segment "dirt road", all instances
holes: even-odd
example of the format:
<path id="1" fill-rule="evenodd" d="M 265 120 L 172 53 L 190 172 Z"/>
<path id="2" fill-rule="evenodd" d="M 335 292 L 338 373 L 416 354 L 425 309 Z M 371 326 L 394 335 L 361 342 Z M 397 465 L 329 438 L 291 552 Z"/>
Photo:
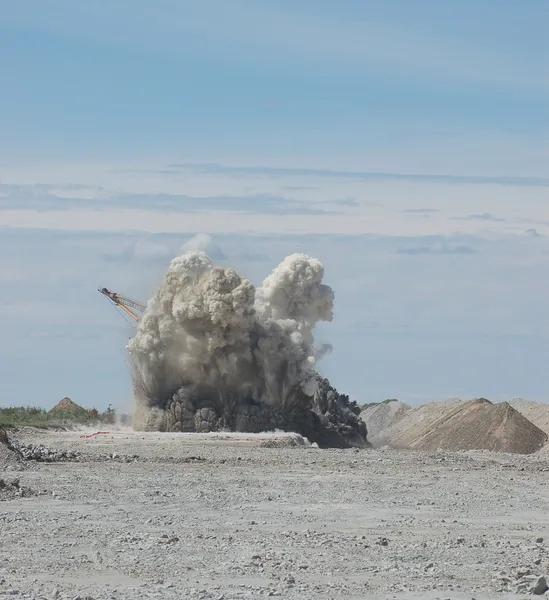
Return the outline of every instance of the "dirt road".
<path id="1" fill-rule="evenodd" d="M 80 453 L 79 457 L 58 462 L 25 462 L 25 470 L 0 472 L 6 482 L 16 477 L 37 495 L 0 501 L 0 598 L 178 599 L 224 599 L 276 597 L 301 600 L 358 599 L 477 600 L 523 598 L 541 575 L 549 575 L 549 462 L 534 457 L 482 453 L 432 454 L 407 451 L 320 450 L 312 447 L 261 448 L 261 437 L 120 433 L 81 439 L 82 433 L 25 432 L 22 437 L 27 444 Z"/>

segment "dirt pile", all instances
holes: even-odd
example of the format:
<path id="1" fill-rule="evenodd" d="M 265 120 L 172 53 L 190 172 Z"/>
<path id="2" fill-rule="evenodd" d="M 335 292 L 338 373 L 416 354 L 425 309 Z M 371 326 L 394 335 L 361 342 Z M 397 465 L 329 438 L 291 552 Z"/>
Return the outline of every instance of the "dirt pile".
<path id="1" fill-rule="evenodd" d="M 417 438 L 420 433 L 425 433 L 435 429 L 444 422 L 451 415 L 460 410 L 463 403 L 460 399 L 450 399 L 445 401 L 429 403 L 416 408 L 411 408 L 406 414 L 406 419 L 400 419 L 384 431 L 384 437 L 388 445 L 395 448 L 410 448 Z"/>
<path id="2" fill-rule="evenodd" d="M 406 418 L 398 422 L 386 432 L 388 444 L 397 447 L 430 451 L 444 450 L 449 451 L 472 450 L 484 450 L 522 454 L 530 454 L 539 450 L 547 442 L 547 434 L 528 420 L 508 403 L 493 404 L 484 398 L 465 402 L 453 401 L 429 404 L 408 412 Z"/>
<path id="3" fill-rule="evenodd" d="M 509 404 L 535 425 L 549 435 L 549 404 L 542 404 L 518 398 L 512 400 Z"/>
<path id="4" fill-rule="evenodd" d="M 360 413 L 360 418 L 365 422 L 368 433 L 368 441 L 375 447 L 379 447 L 385 443 L 385 431 L 394 425 L 410 410 L 409 406 L 395 399 L 371 405 Z"/>
<path id="5" fill-rule="evenodd" d="M 65 397 L 57 404 L 50 410 L 50 413 L 69 413 L 88 412 L 84 408 L 75 403 L 71 398 Z"/>

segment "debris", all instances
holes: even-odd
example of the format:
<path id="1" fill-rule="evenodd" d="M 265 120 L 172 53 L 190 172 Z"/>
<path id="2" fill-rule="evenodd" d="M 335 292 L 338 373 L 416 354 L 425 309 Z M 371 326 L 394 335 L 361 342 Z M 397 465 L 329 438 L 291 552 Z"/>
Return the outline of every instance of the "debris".
<path id="1" fill-rule="evenodd" d="M 12 442 L 11 447 L 23 460 L 28 461 L 35 460 L 33 461 L 52 462 L 59 461 L 78 460 L 80 457 L 80 453 L 72 451 L 59 451 L 53 450 L 42 445 L 35 445 L 16 442 Z"/>
<path id="2" fill-rule="evenodd" d="M 22 459 L 20 455 L 13 446 L 5 430 L 0 429 L 0 470 L 7 470 L 21 468 Z"/>
<path id="3" fill-rule="evenodd" d="M 517 593 L 527 593 L 537 595 L 542 595 L 549 590 L 547 583 L 546 577 L 533 575 L 525 575 L 516 582 L 516 589 Z"/>

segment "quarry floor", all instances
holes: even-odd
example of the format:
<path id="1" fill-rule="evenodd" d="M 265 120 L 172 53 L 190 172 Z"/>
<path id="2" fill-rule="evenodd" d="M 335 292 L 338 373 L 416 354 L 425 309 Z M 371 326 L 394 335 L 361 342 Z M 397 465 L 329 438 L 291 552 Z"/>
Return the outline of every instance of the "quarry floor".
<path id="1" fill-rule="evenodd" d="M 549 463 L 541 458 L 476 452 L 430 453 L 390 450 L 321 450 L 311 447 L 259 448 L 259 437 L 152 434 L 116 431 L 107 436 L 81 438 L 82 432 L 26 432 L 18 434 L 26 443 L 82 453 L 75 462 L 26 462 L 22 471 L 0 471 L 5 481 L 14 478 L 41 495 L 0 501 L 0 598 L 71 599 L 224 599 L 276 597 L 287 599 L 350 599 L 484 600 L 528 597 L 516 592 L 516 580 L 526 573 L 549 576 Z"/>

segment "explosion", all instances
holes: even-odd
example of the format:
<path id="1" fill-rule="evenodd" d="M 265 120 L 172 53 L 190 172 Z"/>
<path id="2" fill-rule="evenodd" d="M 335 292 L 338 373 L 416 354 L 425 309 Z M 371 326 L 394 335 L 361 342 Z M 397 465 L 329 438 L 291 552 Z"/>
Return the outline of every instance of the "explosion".
<path id="1" fill-rule="evenodd" d="M 190 251 L 172 260 L 164 281 L 151 298 L 135 335 L 128 344 L 136 401 L 135 428 L 147 430 L 192 431 L 234 430 L 254 432 L 277 429 L 295 431 L 324 446 L 366 445 L 366 427 L 358 417 L 358 407 L 320 378 L 313 367 L 330 347 L 316 347 L 313 333 L 317 322 L 333 320 L 334 294 L 332 288 L 323 283 L 324 269 L 320 261 L 305 254 L 291 254 L 256 288 L 233 269 L 218 267 L 203 251 Z"/>

